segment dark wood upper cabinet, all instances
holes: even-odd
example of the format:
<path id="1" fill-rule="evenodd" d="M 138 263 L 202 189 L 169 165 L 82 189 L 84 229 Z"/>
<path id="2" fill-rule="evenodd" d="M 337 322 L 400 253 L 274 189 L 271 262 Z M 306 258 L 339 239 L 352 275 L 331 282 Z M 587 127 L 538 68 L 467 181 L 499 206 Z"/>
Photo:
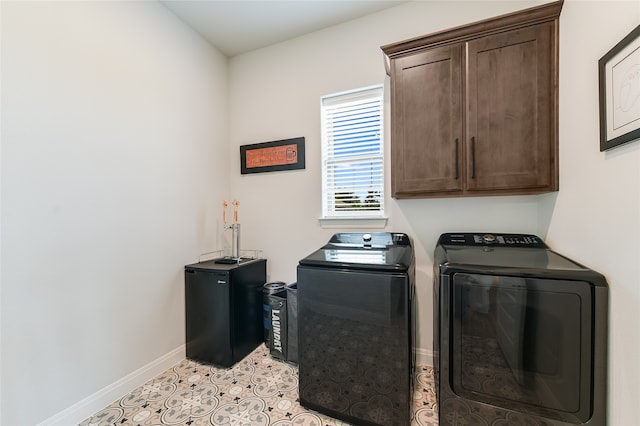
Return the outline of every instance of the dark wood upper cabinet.
<path id="1" fill-rule="evenodd" d="M 433 34 L 383 46 L 387 62 L 387 71 L 391 78 L 391 172 L 392 194 L 393 198 L 415 198 L 457 196 L 531 194 L 558 191 L 558 21 L 562 5 L 560 1 Z"/>
<path id="2" fill-rule="evenodd" d="M 393 64 L 395 77 L 392 119 L 393 134 L 391 147 L 392 177 L 394 184 L 394 195 L 400 187 L 403 194 L 420 194 L 426 192 L 462 192 L 462 139 L 463 135 L 462 118 L 462 52 L 460 44 L 432 49 L 396 59 Z"/>

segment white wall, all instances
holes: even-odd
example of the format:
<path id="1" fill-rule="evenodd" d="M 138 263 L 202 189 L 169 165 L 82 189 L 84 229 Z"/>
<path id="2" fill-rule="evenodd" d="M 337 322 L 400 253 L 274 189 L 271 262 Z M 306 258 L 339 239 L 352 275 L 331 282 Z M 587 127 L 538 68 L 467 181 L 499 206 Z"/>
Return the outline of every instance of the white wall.
<path id="1" fill-rule="evenodd" d="M 197 261 L 200 253 L 219 248 L 219 204 L 228 195 L 227 60 L 156 2 L 1 2 L 2 11 L 2 304 L 1 425 L 37 424 L 184 344 L 183 265 Z"/>
<path id="2" fill-rule="evenodd" d="M 414 239 L 417 261 L 419 336 L 417 344 L 419 353 L 428 355 L 432 348 L 432 252 L 439 234 L 448 231 L 532 232 L 547 239 L 551 247 L 607 275 L 611 286 L 609 415 L 613 426 L 637 424 L 635 406 L 640 399 L 637 384 L 640 380 L 640 341 L 635 317 L 640 308 L 640 214 L 639 141 L 605 154 L 599 152 L 597 60 L 640 22 L 640 3 L 636 1 L 598 1 L 566 0 L 561 16 L 560 33 L 560 192 L 538 196 L 419 200 L 386 200 L 389 218 L 388 230 L 406 232 Z M 385 82 L 388 114 L 388 82 L 378 46 L 527 7 L 534 2 L 414 2 L 231 59 L 230 64 L 230 146 L 232 194 L 242 201 L 243 245 L 264 250 L 272 280 L 295 281 L 297 261 L 326 242 L 335 229 L 320 228 L 321 200 L 319 102 L 320 95 Z M 306 137 L 306 170 L 240 176 L 238 145 L 300 136 Z M 387 115 L 386 146 L 389 153 L 389 128 Z"/>

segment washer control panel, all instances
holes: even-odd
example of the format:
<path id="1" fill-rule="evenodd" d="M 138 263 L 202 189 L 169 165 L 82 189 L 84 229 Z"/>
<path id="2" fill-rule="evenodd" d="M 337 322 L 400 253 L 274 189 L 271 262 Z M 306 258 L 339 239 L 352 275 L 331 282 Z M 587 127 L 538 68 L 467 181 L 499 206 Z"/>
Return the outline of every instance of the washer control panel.
<path id="1" fill-rule="evenodd" d="M 492 246 L 515 247 L 542 248 L 547 247 L 541 238 L 535 235 L 527 234 L 508 234 L 486 233 L 446 233 L 441 235 L 438 243 L 444 245 L 477 246 Z"/>
<path id="2" fill-rule="evenodd" d="M 361 233 L 357 233 L 338 233 L 333 235 L 329 242 L 329 244 L 336 246 L 353 247 L 365 247 L 370 248 L 372 247 L 385 248 L 393 246 L 410 246 L 411 244 L 407 234 L 401 233 L 381 232 Z"/>

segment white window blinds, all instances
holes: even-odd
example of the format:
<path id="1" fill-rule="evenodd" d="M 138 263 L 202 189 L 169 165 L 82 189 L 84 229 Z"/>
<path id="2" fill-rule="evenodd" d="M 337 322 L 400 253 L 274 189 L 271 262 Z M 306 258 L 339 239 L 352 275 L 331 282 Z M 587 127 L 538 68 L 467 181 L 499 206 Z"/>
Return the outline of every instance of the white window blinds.
<path id="1" fill-rule="evenodd" d="M 348 92 L 325 96 L 321 98 L 323 196 L 323 217 L 359 217 L 380 216 L 384 215 L 384 198 L 383 107 L 383 86 L 375 86 Z"/>

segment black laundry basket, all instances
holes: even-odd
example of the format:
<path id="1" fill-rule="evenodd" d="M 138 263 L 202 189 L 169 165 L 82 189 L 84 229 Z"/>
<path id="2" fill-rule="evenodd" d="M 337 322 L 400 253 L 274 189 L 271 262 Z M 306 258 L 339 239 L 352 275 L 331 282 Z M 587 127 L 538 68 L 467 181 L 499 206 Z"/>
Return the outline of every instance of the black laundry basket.
<path id="1" fill-rule="evenodd" d="M 269 345 L 270 353 L 273 357 L 285 360 L 287 359 L 287 293 L 284 289 L 280 291 L 269 295 L 270 326 L 269 335 Z"/>
<path id="2" fill-rule="evenodd" d="M 270 296 L 283 290 L 286 284 L 283 282 L 270 282 L 263 285 L 263 322 L 264 338 L 265 344 L 268 348 L 270 345 L 271 316 Z"/>
<path id="3" fill-rule="evenodd" d="M 297 286 L 295 282 L 293 285 L 279 287 L 279 291 L 268 291 L 265 288 L 265 315 L 268 315 L 268 320 L 265 316 L 265 325 L 268 330 L 267 347 L 268 345 L 271 356 L 286 361 L 298 363 L 298 332 L 297 309 Z M 275 283 L 270 283 L 269 289 L 276 289 Z"/>
<path id="4" fill-rule="evenodd" d="M 287 299 L 287 361 L 298 363 L 298 313 L 297 290 L 297 283 L 294 283 L 286 287 Z"/>

